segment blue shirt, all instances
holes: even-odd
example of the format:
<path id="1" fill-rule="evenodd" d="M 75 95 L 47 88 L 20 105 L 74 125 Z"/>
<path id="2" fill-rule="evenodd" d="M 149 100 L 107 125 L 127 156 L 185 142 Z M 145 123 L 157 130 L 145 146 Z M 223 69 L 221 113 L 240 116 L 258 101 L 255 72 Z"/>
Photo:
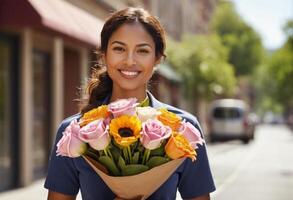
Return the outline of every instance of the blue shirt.
<path id="1" fill-rule="evenodd" d="M 114 199 L 116 196 L 108 187 L 98 175 L 88 164 L 82 157 L 72 158 L 60 156 L 56 156 L 56 145 L 61 138 L 64 130 L 69 125 L 71 121 L 80 117 L 80 115 L 78 114 L 64 120 L 61 124 L 58 130 L 54 147 L 52 152 L 45 184 L 45 188 L 57 192 L 69 195 L 77 195 L 80 188 L 83 200 L 105 200 Z M 153 200 L 157 199 L 162 200 L 176 200 L 177 187 L 183 199 L 187 199 L 197 197 L 214 191 L 215 187 L 209 164 L 205 145 L 199 145 L 197 152 L 197 158 L 195 162 L 192 162 L 191 159 L 186 159 L 159 189 L 152 194 L 148 199 Z M 202 132 L 197 119 L 192 115 L 184 111 L 166 104 L 164 104 L 155 99 L 149 92 L 148 94 L 151 106 L 155 108 L 166 108 L 170 111 L 182 117 L 191 123 Z"/>

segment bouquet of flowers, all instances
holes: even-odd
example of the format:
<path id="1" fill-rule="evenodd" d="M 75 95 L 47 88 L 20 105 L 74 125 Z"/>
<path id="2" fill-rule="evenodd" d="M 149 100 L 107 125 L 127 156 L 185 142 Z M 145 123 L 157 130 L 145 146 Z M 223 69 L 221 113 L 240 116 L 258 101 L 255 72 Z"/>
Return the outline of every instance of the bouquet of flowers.
<path id="1" fill-rule="evenodd" d="M 133 98 L 121 99 L 106 105 L 102 105 L 85 113 L 79 121 L 75 120 L 66 128 L 61 139 L 57 145 L 57 155 L 72 157 L 77 157 L 82 156 L 99 175 L 114 193 L 118 196 L 124 198 L 133 198 L 139 196 L 145 199 L 155 191 L 160 185 L 164 183 L 183 161 L 187 157 L 195 161 L 196 159 L 196 149 L 198 144 L 202 145 L 204 141 L 199 132 L 192 124 L 183 120 L 177 115 L 163 108 L 157 109 L 137 103 L 137 99 Z M 137 183 L 142 183 L 141 187 Z M 127 184 L 127 190 L 124 189 Z"/>

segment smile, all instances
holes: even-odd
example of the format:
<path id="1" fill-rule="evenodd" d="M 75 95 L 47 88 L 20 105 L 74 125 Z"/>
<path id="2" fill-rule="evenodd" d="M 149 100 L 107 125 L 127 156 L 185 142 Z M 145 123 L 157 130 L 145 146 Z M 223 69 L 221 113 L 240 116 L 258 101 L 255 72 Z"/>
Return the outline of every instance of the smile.
<path id="1" fill-rule="evenodd" d="M 136 78 L 134 77 L 139 76 L 137 75 L 141 72 L 137 71 L 133 71 L 119 70 L 123 77 L 128 78 Z"/>

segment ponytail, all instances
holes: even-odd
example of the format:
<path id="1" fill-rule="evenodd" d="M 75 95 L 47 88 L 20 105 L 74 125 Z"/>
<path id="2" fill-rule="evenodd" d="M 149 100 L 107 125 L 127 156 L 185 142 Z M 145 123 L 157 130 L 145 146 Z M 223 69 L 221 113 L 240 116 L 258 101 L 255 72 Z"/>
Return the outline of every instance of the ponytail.
<path id="1" fill-rule="evenodd" d="M 88 82 L 86 89 L 86 91 L 87 97 L 82 101 L 84 105 L 81 105 L 81 113 L 83 114 L 88 111 L 99 106 L 103 103 L 103 101 L 112 91 L 112 87 L 113 83 L 106 70 L 105 66 L 102 67 L 98 66 L 98 67 L 93 69 L 91 77 Z"/>

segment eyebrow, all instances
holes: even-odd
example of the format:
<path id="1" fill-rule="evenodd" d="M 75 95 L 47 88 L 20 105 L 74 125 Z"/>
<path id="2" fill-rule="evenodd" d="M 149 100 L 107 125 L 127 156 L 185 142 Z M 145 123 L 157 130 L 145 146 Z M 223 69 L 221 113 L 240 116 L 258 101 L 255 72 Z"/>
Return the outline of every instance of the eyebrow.
<path id="1" fill-rule="evenodd" d="M 143 43 L 136 45 L 139 47 L 147 46 L 151 48 L 152 48 L 151 45 L 150 45 L 147 43 Z M 115 41 L 111 42 L 111 45 L 117 43 L 121 45 L 126 46 L 126 44 L 120 41 Z"/>

